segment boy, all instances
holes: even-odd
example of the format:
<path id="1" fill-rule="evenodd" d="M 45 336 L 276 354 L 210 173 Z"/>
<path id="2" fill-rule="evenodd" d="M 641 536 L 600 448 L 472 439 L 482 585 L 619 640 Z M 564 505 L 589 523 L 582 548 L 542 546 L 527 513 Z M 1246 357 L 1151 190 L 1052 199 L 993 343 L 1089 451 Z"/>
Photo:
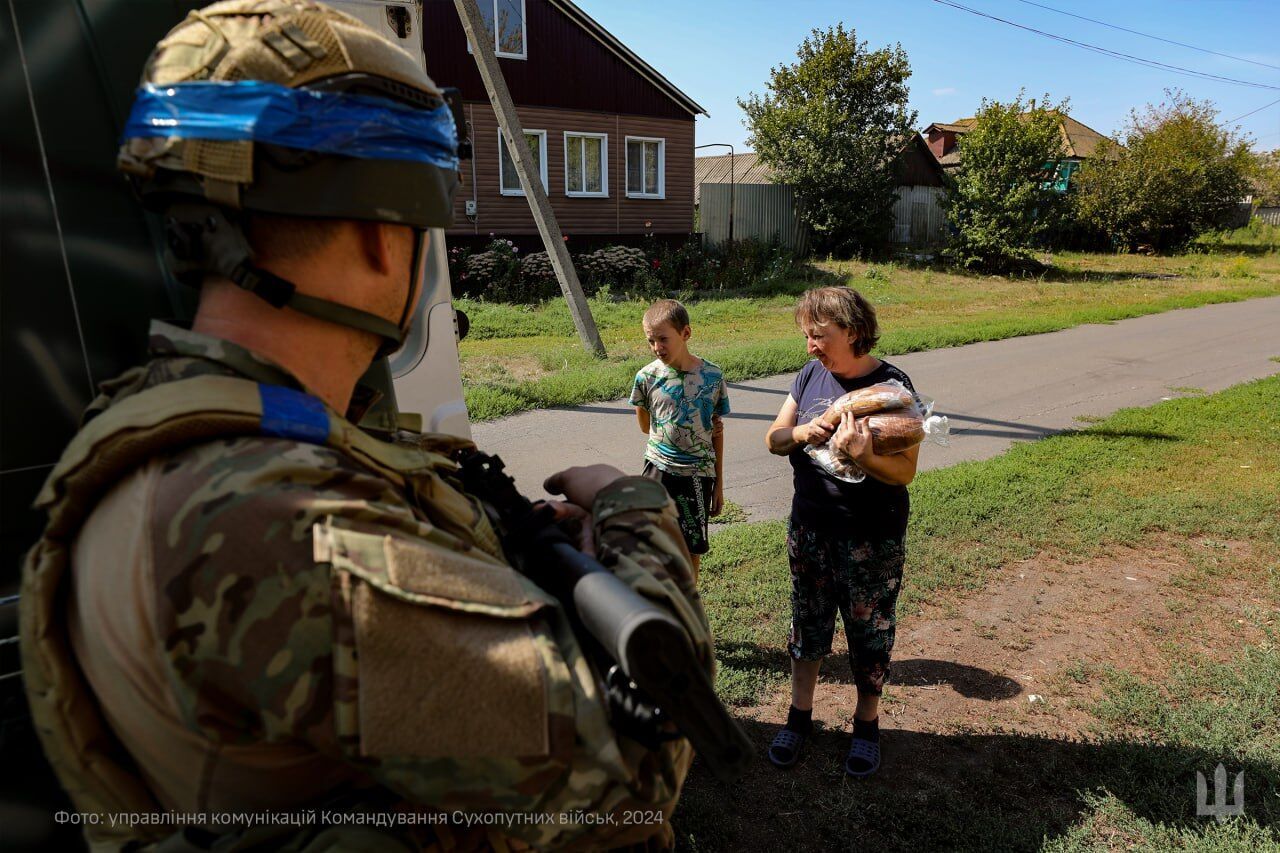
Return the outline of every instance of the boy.
<path id="1" fill-rule="evenodd" d="M 643 315 L 643 331 L 656 359 L 637 373 L 629 402 L 636 407 L 640 430 L 648 435 L 643 475 L 661 481 L 675 502 L 683 535 L 692 557 L 695 575 L 700 567 L 700 556 L 708 551 L 708 519 L 721 513 L 723 506 L 723 426 L 720 418 L 730 410 L 722 372 L 717 366 L 692 354 L 687 347 L 692 332 L 688 312 L 679 301 L 668 299 L 657 301 Z"/>

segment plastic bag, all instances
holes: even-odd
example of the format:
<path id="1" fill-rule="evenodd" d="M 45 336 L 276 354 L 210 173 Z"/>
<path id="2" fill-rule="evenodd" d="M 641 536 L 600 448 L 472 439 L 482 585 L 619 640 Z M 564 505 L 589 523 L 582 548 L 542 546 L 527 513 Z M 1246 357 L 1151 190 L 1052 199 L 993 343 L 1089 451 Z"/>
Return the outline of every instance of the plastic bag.
<path id="1" fill-rule="evenodd" d="M 947 417 L 933 415 L 934 400 L 912 392 L 895 379 L 853 391 L 829 403 L 826 411 L 818 417 L 833 425 L 839 424 L 843 412 L 848 411 L 865 420 L 871 432 L 874 452 L 883 456 L 899 452 L 926 441 L 945 446 L 949 444 L 949 423 Z M 852 459 L 832 448 L 829 442 L 821 445 L 806 445 L 805 450 L 822 469 L 835 478 L 844 482 L 857 483 L 865 480 L 866 474 Z"/>

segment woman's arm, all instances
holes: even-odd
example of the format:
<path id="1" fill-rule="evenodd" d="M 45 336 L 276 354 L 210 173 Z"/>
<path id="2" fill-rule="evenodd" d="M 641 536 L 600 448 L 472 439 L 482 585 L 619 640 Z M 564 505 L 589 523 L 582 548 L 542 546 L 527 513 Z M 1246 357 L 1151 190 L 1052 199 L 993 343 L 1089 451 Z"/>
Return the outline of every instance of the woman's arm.
<path id="1" fill-rule="evenodd" d="M 766 435 L 766 445 L 771 453 L 785 456 L 803 444 L 822 444 L 832 436 L 834 430 L 819 419 L 800 426 L 796 426 L 798 403 L 789 393 L 787 398 Z"/>
<path id="2" fill-rule="evenodd" d="M 846 412 L 832 439 L 832 447 L 851 458 L 869 475 L 880 481 L 894 485 L 908 485 L 914 478 L 918 462 L 920 448 L 919 444 L 898 453 L 887 455 L 879 455 L 874 452 L 871 433 L 864 418 L 857 418 Z"/>

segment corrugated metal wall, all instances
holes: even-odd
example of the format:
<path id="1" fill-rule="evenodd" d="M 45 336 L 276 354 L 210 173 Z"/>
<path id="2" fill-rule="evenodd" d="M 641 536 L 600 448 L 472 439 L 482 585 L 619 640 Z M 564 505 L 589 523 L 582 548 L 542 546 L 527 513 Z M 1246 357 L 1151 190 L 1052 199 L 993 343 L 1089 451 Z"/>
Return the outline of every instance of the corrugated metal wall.
<path id="1" fill-rule="evenodd" d="M 919 248 L 941 245 L 946 242 L 947 236 L 946 218 L 941 204 L 946 191 L 940 187 L 924 186 L 900 186 L 896 188 L 899 196 L 894 208 L 895 221 L 893 243 Z"/>
<path id="2" fill-rule="evenodd" d="M 791 186 L 779 184 L 758 185 L 740 184 L 736 186 L 736 200 L 734 206 L 734 239 L 753 238 L 768 241 L 776 239 L 783 245 L 802 253 L 808 250 L 808 233 L 795 211 L 795 197 Z M 921 186 L 899 186 L 897 190 L 899 197 L 894 209 L 895 220 L 893 242 L 915 248 L 926 248 L 945 244 L 948 234 L 945 215 L 940 204 L 945 192 L 941 187 Z M 730 185 L 722 183 L 703 183 L 700 188 L 700 225 L 708 245 L 716 245 L 728 239 L 728 217 Z"/>
<path id="3" fill-rule="evenodd" d="M 706 245 L 717 245 L 728 240 L 731 189 L 735 189 L 733 206 L 734 240 L 753 238 L 768 242 L 775 241 L 799 254 L 804 254 L 808 249 L 808 232 L 796 212 L 796 199 L 791 186 L 775 184 L 739 184 L 734 188 L 724 183 L 703 183 L 700 189 L 700 207 L 701 227 Z"/>
<path id="4" fill-rule="evenodd" d="M 1256 217 L 1269 224 L 1280 226 L 1280 207 L 1259 207 L 1254 214 Z"/>

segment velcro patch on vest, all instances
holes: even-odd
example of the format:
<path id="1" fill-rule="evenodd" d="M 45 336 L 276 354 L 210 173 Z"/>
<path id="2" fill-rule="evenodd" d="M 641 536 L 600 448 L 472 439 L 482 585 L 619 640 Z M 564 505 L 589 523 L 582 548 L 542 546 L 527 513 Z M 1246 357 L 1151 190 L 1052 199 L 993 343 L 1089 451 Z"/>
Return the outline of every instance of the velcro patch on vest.
<path id="1" fill-rule="evenodd" d="M 330 425 L 329 416 L 321 400 L 308 394 L 281 386 L 259 384 L 262 408 L 261 429 L 264 435 L 323 445 L 328 436 Z"/>

